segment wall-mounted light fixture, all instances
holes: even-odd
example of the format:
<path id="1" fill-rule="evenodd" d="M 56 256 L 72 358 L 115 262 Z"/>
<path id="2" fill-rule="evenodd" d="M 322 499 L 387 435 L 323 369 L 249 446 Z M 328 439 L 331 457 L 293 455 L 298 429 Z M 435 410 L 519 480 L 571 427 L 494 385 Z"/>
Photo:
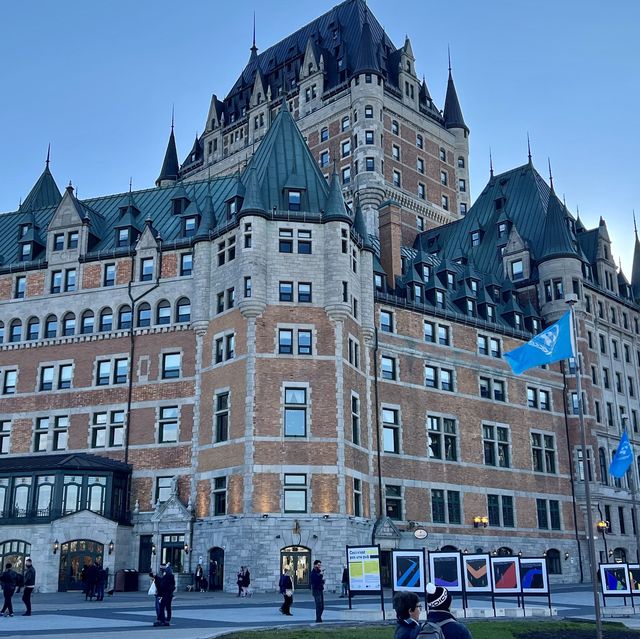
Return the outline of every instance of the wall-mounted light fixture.
<path id="1" fill-rule="evenodd" d="M 570 553 L 565 551 L 564 556 L 565 561 L 569 559 L 570 555 Z"/>
<path id="2" fill-rule="evenodd" d="M 263 513 L 262 515 L 262 519 L 267 519 L 269 516 L 269 514 L 267 513 Z"/>
<path id="3" fill-rule="evenodd" d="M 468 554 L 468 552 L 469 552 L 467 548 L 464 548 L 463 553 L 464 554 Z"/>
<path id="4" fill-rule="evenodd" d="M 321 517 L 326 520 L 330 519 L 329 518 L 329 515 L 327 514 L 325 514 Z"/>
<path id="5" fill-rule="evenodd" d="M 185 543 L 183 548 L 185 553 L 188 554 L 189 554 L 190 550 L 189 544 L 187 543 Z"/>
<path id="6" fill-rule="evenodd" d="M 151 549 L 152 555 L 156 556 L 156 547 L 155 543 L 152 543 L 151 545 Z"/>
<path id="7" fill-rule="evenodd" d="M 58 540 L 56 539 L 53 544 L 52 549 L 52 551 L 54 555 L 58 552 L 59 548 L 60 545 Z"/>
<path id="8" fill-rule="evenodd" d="M 108 545 L 108 553 L 110 556 L 113 552 L 114 548 L 114 543 L 111 539 Z"/>
<path id="9" fill-rule="evenodd" d="M 610 527 L 610 522 L 605 520 L 601 520 L 596 523 L 596 524 L 598 531 L 599 532 L 603 534 L 603 535 L 609 531 Z"/>
<path id="10" fill-rule="evenodd" d="M 493 550 L 492 550 L 491 554 L 492 556 L 496 556 L 497 555 L 497 551 L 495 549 Z"/>
<path id="11" fill-rule="evenodd" d="M 523 555 L 522 551 L 519 551 L 518 553 L 518 557 L 522 557 L 522 553 Z"/>
<path id="12" fill-rule="evenodd" d="M 318 539 L 318 535 L 314 534 L 312 536 L 313 539 Z"/>
<path id="13" fill-rule="evenodd" d="M 488 525 L 489 521 L 487 516 L 475 516 L 473 519 L 473 524 L 475 528 L 484 527 L 485 529 Z"/>

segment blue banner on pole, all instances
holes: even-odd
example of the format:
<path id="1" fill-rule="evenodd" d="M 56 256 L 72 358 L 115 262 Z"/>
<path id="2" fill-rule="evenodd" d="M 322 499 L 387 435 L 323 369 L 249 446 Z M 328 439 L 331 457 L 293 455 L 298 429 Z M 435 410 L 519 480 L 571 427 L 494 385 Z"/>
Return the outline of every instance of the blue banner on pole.
<path id="1" fill-rule="evenodd" d="M 574 357 L 573 336 L 571 313 L 567 312 L 555 323 L 523 345 L 503 355 L 517 376 L 530 368 L 547 364 Z"/>
<path id="2" fill-rule="evenodd" d="M 609 474 L 616 478 L 621 478 L 627 471 L 633 462 L 634 456 L 633 450 L 628 438 L 627 432 L 624 431 L 615 454 L 609 468 Z"/>

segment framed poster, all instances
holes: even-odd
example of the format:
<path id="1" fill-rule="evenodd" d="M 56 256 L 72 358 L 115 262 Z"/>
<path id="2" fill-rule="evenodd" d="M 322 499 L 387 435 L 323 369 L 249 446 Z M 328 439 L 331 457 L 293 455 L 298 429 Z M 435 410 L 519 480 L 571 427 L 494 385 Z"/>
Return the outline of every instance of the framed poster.
<path id="1" fill-rule="evenodd" d="M 624 564 L 612 563 L 614 564 L 600 564 L 600 576 L 603 596 L 627 595 L 631 594 L 631 590 L 628 565 Z"/>
<path id="2" fill-rule="evenodd" d="M 445 587 L 451 592 L 462 592 L 461 560 L 461 556 L 459 552 L 429 552 L 429 569 L 430 581 L 436 585 Z"/>
<path id="3" fill-rule="evenodd" d="M 347 546 L 347 558 L 349 573 L 349 587 L 351 591 L 358 592 L 377 592 L 381 591 L 380 569 L 379 546 Z"/>
<path id="4" fill-rule="evenodd" d="M 475 554 L 471 555 L 462 555 L 464 588 L 467 593 L 475 593 L 492 592 L 492 587 L 490 573 L 490 556 L 487 554 Z"/>
<path id="5" fill-rule="evenodd" d="M 495 594 L 520 594 L 521 590 L 520 575 L 518 567 L 518 557 L 491 557 L 492 581 L 493 589 Z"/>
<path id="6" fill-rule="evenodd" d="M 424 553 L 422 550 L 392 550 L 393 591 L 404 591 L 420 593 L 424 593 L 426 584 Z"/>
<path id="7" fill-rule="evenodd" d="M 523 594 L 549 594 L 549 585 L 546 561 L 546 558 L 520 558 L 519 562 L 520 570 L 520 578 Z"/>
<path id="8" fill-rule="evenodd" d="M 630 587 L 632 595 L 640 595 L 640 564 L 628 564 L 629 575 L 629 579 Z"/>

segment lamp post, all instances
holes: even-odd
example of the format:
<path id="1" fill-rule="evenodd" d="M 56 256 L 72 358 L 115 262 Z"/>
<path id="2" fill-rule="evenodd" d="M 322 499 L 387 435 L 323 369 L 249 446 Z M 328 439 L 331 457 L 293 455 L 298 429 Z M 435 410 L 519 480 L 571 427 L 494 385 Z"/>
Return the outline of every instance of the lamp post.
<path id="1" fill-rule="evenodd" d="M 578 324 L 574 308 L 578 300 L 577 295 L 571 293 L 565 297 L 570 309 L 573 332 L 573 347 L 575 366 L 577 400 L 579 419 L 579 426 L 581 442 L 582 461 L 584 478 L 585 498 L 587 514 L 585 523 L 587 527 L 586 533 L 588 544 L 590 571 L 593 592 L 596 629 L 596 639 L 602 639 L 602 626 L 600 605 L 598 589 L 595 546 L 593 530 L 591 492 L 590 488 L 589 463 L 587 453 L 586 432 L 584 422 L 584 415 L 582 399 L 582 382 L 581 378 L 582 372 L 577 339 L 578 331 Z"/>

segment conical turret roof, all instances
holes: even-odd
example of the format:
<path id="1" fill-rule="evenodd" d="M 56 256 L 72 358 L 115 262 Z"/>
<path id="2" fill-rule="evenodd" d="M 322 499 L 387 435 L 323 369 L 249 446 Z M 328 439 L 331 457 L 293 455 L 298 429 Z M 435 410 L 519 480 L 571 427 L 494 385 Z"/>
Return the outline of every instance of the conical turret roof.
<path id="1" fill-rule="evenodd" d="M 165 155 L 160 174 L 155 182 L 158 187 L 162 181 L 177 181 L 179 174 L 179 165 L 175 139 L 173 125 L 172 125 L 169 139 Z"/>
<path id="2" fill-rule="evenodd" d="M 543 229 L 542 246 L 541 252 L 538 258 L 540 262 L 559 257 L 578 257 L 574 243 L 567 224 L 565 212 L 562 204 L 553 191 L 551 191 Z"/>
<path id="3" fill-rule="evenodd" d="M 451 69 L 449 71 L 444 110 L 443 114 L 446 128 L 462 128 L 468 133 L 469 129 L 465 123 L 452 76 Z"/>
<path id="4" fill-rule="evenodd" d="M 347 210 L 344 200 L 336 167 L 334 164 L 334 169 L 332 175 L 328 193 L 324 207 L 323 217 L 323 221 L 343 221 L 351 224 L 352 220 Z"/>
<path id="5" fill-rule="evenodd" d="M 63 198 L 49 169 L 49 161 L 47 160 L 45 168 L 43 172 L 21 205 L 21 209 L 25 211 L 40 209 L 58 205 Z"/>
<path id="6" fill-rule="evenodd" d="M 363 244 L 362 248 L 373 253 L 375 249 L 370 241 L 359 200 L 356 205 L 354 219 L 354 229 L 362 240 Z"/>
<path id="7" fill-rule="evenodd" d="M 365 73 L 369 73 L 382 75 L 382 71 L 378 57 L 376 48 L 374 45 L 370 26 L 368 18 L 368 10 L 365 9 L 365 15 L 360 38 L 356 60 L 354 67 L 353 74 L 355 76 Z"/>

